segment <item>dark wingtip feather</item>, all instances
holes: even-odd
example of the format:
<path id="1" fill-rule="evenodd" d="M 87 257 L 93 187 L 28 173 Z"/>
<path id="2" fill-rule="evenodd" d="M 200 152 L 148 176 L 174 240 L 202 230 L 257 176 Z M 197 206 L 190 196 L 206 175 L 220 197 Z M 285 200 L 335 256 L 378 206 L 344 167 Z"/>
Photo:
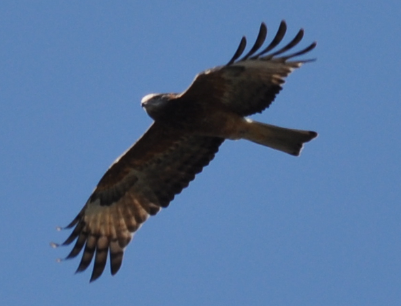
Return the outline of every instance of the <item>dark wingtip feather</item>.
<path id="1" fill-rule="evenodd" d="M 102 274 L 106 265 L 108 250 L 109 245 L 109 241 L 107 237 L 104 236 L 98 239 L 97 246 L 95 258 L 94 265 L 91 277 L 90 282 L 92 282 L 99 278 Z"/>
<path id="2" fill-rule="evenodd" d="M 302 39 L 304 35 L 304 30 L 301 28 L 293 39 L 287 44 L 283 47 L 276 51 L 270 54 L 266 55 L 265 54 L 272 50 L 277 46 L 278 46 L 283 39 L 287 30 L 287 25 L 285 21 L 286 20 L 282 20 L 275 36 L 268 46 L 260 52 L 256 54 L 255 53 L 263 44 L 265 40 L 267 32 L 267 26 L 262 22 L 259 33 L 254 45 L 248 53 L 244 56 L 238 61 L 253 60 L 269 60 L 277 56 L 282 54 L 296 46 Z M 288 56 L 283 56 L 278 59 L 285 61 L 293 57 L 302 55 L 310 51 L 316 47 L 316 41 L 307 47 Z M 244 50 L 246 45 L 245 37 L 242 37 L 241 43 L 233 57 L 227 65 L 233 64 L 240 57 Z M 300 63 L 307 62 L 311 60 L 307 60 L 305 61 L 300 61 Z M 264 58 L 260 56 L 265 55 Z"/>
<path id="3" fill-rule="evenodd" d="M 75 273 L 77 273 L 85 271 L 91 262 L 93 258 L 96 246 L 96 242 L 97 238 L 94 236 L 89 236 L 87 241 L 81 261 Z"/>
<path id="4" fill-rule="evenodd" d="M 267 53 L 268 52 L 273 49 L 281 42 L 284 37 L 287 30 L 287 25 L 285 21 L 283 20 L 282 20 L 275 36 L 269 45 L 264 49 L 253 57 L 250 59 L 256 59 L 260 56 Z"/>
<path id="5" fill-rule="evenodd" d="M 85 244 L 87 237 L 85 234 L 81 233 L 79 236 L 79 237 L 76 242 L 76 243 L 71 251 L 66 258 L 67 259 L 75 258 L 81 251 L 83 247 Z"/>
<path id="6" fill-rule="evenodd" d="M 305 48 L 299 51 L 289 55 L 282 57 L 285 61 L 291 58 L 299 56 L 304 54 L 312 50 L 316 47 L 317 43 L 315 42 L 312 43 L 312 44 Z M 307 60 L 305 61 L 302 62 L 310 61 L 314 61 L 312 60 Z"/>
<path id="7" fill-rule="evenodd" d="M 62 244 L 64 246 L 68 245 L 76 239 L 83 229 L 85 225 L 85 223 L 86 222 L 82 221 L 80 222 L 79 222 L 70 235 Z"/>
<path id="8" fill-rule="evenodd" d="M 241 60 L 242 61 L 246 60 L 247 59 L 255 53 L 263 44 L 266 38 L 267 34 L 267 29 L 266 25 L 262 22 L 260 28 L 259 33 L 255 42 L 253 46 L 250 50 Z"/>
<path id="9" fill-rule="evenodd" d="M 244 50 L 246 46 L 246 38 L 247 37 L 243 36 L 237 49 L 235 53 L 231 59 L 227 64 L 228 65 L 232 64 L 233 63 L 240 57 Z"/>
<path id="10" fill-rule="evenodd" d="M 269 59 L 273 57 L 283 53 L 289 50 L 297 45 L 302 39 L 304 35 L 304 30 L 302 29 L 300 29 L 295 37 L 286 45 L 277 51 L 273 53 L 266 57 L 266 59 Z"/>
<path id="11" fill-rule="evenodd" d="M 119 245 L 118 240 L 112 240 L 110 243 L 109 254 L 110 252 L 110 264 L 111 274 L 114 275 L 118 272 L 121 266 L 123 258 L 123 248 Z"/>
<path id="12" fill-rule="evenodd" d="M 58 230 L 65 229 L 69 229 L 71 228 L 80 221 L 83 214 L 83 210 L 81 210 L 81 212 L 73 219 L 71 223 L 66 226 L 67 227 L 61 228 L 59 226 Z"/>

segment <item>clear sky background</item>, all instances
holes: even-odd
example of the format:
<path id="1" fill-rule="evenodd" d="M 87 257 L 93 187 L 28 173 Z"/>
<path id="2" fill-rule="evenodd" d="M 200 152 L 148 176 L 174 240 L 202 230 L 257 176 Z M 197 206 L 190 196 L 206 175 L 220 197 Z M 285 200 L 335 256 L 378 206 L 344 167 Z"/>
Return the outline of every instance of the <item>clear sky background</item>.
<path id="1" fill-rule="evenodd" d="M 401 86 L 401 39 L 401 1 L 336 1 L 316 0 L 294 1 L 237 0 L 223 1 L 4 1 L 0 1 L 0 213 L 0 305 L 386 305 L 401 305 Z M 81 209 L 96 184 L 113 160 L 128 148 L 152 122 L 140 106 L 140 98 L 150 92 L 182 92 L 190 83 L 197 72 L 229 61 L 243 34 L 253 43 L 262 21 L 266 22 L 271 38 L 283 18 L 288 22 L 287 42 L 302 26 L 306 33 L 302 47 L 318 40 L 318 46 L 309 56 L 318 60 L 304 66 L 289 77 L 284 89 L 269 109 L 254 119 L 287 127 L 315 130 L 320 136 L 308 144 L 298 158 L 245 141 L 226 141 L 211 164 L 163 211 L 146 222 L 127 249 L 122 269 L 111 278 L 108 265 L 101 279 L 89 284 L 90 272 L 74 275 L 79 259 L 57 263 L 56 259 L 67 255 L 70 248 L 51 249 L 49 241 L 62 242 L 70 232 L 57 232 L 55 227 L 67 225 Z"/>

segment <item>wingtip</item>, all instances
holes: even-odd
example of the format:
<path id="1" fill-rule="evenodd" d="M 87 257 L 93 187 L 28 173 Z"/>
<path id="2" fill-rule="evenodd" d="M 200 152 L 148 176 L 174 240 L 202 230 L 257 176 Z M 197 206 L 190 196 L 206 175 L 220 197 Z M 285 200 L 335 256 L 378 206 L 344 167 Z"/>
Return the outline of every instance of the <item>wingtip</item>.
<path id="1" fill-rule="evenodd" d="M 100 276 L 101 275 L 93 276 L 93 274 L 89 281 L 89 283 L 92 283 L 97 280 Z"/>
<path id="2" fill-rule="evenodd" d="M 78 266 L 78 267 L 74 273 L 74 274 L 78 274 L 86 270 L 87 267 L 83 268 L 80 266 L 82 265 Z"/>

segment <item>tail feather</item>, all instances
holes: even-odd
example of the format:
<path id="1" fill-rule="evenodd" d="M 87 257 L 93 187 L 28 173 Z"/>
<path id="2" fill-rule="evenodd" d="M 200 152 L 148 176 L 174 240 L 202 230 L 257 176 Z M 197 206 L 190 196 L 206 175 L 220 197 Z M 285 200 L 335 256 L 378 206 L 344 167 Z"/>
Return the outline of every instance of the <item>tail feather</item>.
<path id="1" fill-rule="evenodd" d="M 303 144 L 310 141 L 318 135 L 315 131 L 309 131 L 292 129 L 284 128 L 254 121 L 248 121 L 249 123 L 247 131 L 242 137 L 243 138 L 251 141 L 295 156 L 299 156 L 300 153 L 303 147 Z"/>

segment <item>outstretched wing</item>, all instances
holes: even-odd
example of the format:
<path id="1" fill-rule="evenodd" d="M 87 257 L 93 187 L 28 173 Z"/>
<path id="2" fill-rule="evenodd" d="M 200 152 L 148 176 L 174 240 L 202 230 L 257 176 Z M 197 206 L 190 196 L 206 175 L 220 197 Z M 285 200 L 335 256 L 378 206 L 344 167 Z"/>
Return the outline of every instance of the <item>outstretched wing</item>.
<path id="1" fill-rule="evenodd" d="M 130 241 L 133 234 L 150 215 L 154 215 L 163 207 L 167 207 L 176 194 L 180 193 L 194 178 L 213 158 L 224 139 L 219 138 L 196 136 L 189 136 L 178 130 L 154 123 L 144 135 L 125 153 L 112 165 L 102 178 L 82 210 L 67 228 L 76 227 L 63 245 L 68 245 L 76 240 L 75 245 L 67 258 L 76 257 L 84 247 L 83 257 L 76 272 L 84 271 L 94 258 L 94 266 L 91 281 L 95 280 L 103 273 L 109 252 L 110 258 L 111 275 L 117 273 L 122 263 L 124 249 Z"/>
<path id="2" fill-rule="evenodd" d="M 298 33 L 290 42 L 278 50 L 274 50 L 283 39 L 287 28 L 286 23 L 282 21 L 276 35 L 268 46 L 257 52 L 262 46 L 267 35 L 267 29 L 264 23 L 261 24 L 260 31 L 255 43 L 246 55 L 240 58 L 246 46 L 246 38 L 243 37 L 237 50 L 231 60 L 224 66 L 217 67 L 203 72 L 197 76 L 189 88 L 180 96 L 185 99 L 192 100 L 197 96 L 202 95 L 203 103 L 221 103 L 227 107 L 232 111 L 244 116 L 250 115 L 259 112 L 261 112 L 271 104 L 281 89 L 285 79 L 294 69 L 299 67 L 309 60 L 290 60 L 293 58 L 304 54 L 312 50 L 316 46 L 315 42 L 302 50 L 286 55 L 282 55 L 287 51 L 293 48 L 303 39 L 304 31 L 301 29 Z"/>

